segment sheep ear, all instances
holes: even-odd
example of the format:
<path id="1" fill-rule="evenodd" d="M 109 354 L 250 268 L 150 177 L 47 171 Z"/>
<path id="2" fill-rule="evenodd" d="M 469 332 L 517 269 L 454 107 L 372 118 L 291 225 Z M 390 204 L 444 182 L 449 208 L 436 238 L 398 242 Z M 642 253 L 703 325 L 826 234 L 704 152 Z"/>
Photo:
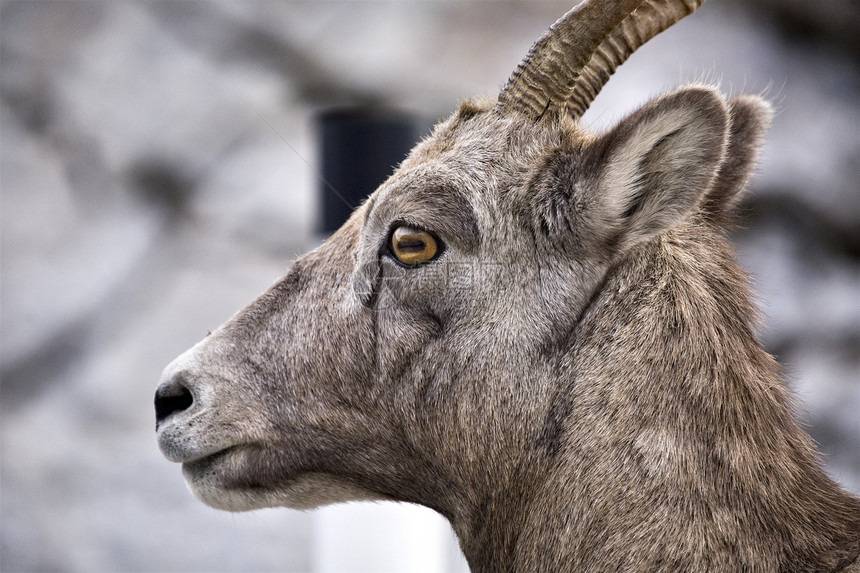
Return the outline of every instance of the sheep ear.
<path id="1" fill-rule="evenodd" d="M 622 250 L 658 235 L 678 225 L 697 209 L 714 181 L 725 156 L 730 122 L 728 109 L 722 96 L 710 88 L 692 87 L 678 90 L 651 101 L 597 139 L 587 150 L 593 164 L 589 172 L 598 174 L 595 185 L 589 185 L 589 193 L 595 193 L 586 203 L 591 205 L 588 213 L 583 213 L 594 233 L 603 234 L 605 240 Z"/>
<path id="2" fill-rule="evenodd" d="M 738 202 L 755 169 L 765 133 L 771 122 L 773 111 L 769 103 L 757 96 L 744 95 L 729 100 L 731 126 L 726 158 L 721 166 L 711 190 L 705 199 L 705 209 L 713 215 L 717 216 L 729 214 Z"/>

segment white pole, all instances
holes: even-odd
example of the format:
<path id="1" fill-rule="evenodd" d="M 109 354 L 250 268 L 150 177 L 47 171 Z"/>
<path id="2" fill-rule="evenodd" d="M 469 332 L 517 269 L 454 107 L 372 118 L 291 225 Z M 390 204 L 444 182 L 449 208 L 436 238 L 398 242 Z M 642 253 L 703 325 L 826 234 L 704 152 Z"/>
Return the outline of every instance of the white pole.
<path id="1" fill-rule="evenodd" d="M 315 510 L 313 516 L 312 566 L 315 573 L 443 573 L 465 571 L 457 545 L 447 521 L 434 511 L 421 506 L 403 503 L 367 502 L 336 505 Z"/>

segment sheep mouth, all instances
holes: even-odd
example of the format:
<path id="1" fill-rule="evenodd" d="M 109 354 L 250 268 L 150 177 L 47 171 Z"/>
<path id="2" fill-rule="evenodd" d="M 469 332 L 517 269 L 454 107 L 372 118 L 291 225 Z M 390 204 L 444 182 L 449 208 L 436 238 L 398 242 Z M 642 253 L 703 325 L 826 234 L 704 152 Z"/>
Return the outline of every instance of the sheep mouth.
<path id="1" fill-rule="evenodd" d="M 216 467 L 232 454 L 236 452 L 240 447 L 234 445 L 222 449 L 215 452 L 182 462 L 183 471 L 186 475 L 197 476 L 211 474 Z"/>

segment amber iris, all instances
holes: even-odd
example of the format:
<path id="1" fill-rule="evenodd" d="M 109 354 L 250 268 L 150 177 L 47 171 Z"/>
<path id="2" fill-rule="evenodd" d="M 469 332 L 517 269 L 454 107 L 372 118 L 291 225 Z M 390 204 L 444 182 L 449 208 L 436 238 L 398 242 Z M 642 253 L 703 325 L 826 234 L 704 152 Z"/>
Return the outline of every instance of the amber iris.
<path id="1" fill-rule="evenodd" d="M 408 266 L 416 266 L 431 261 L 438 253 L 439 248 L 436 240 L 429 232 L 406 226 L 399 226 L 392 232 L 390 244 L 392 254 L 401 263 Z"/>

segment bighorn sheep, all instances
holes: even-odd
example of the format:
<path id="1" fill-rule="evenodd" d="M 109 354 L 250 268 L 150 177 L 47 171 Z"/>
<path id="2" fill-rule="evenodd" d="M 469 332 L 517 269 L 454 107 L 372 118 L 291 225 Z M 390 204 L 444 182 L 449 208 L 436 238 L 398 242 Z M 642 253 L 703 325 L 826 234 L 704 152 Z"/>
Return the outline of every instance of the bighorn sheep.
<path id="1" fill-rule="evenodd" d="M 736 265 L 722 226 L 751 174 L 772 111 L 758 96 L 726 99 L 713 88 L 697 85 L 682 88 L 651 101 L 604 133 L 586 132 L 578 120 L 614 70 L 640 45 L 697 8 L 703 0 L 587 0 L 564 16 L 541 37 L 494 100 L 468 100 L 433 132 L 328 242 L 296 261 L 281 281 L 167 368 L 155 399 L 159 445 L 167 459 L 180 463 L 192 492 L 208 505 L 233 511 L 275 506 L 301 508 L 354 499 L 404 500 L 430 506 L 450 520 L 473 571 L 856 571 L 860 564 L 860 500 L 844 492 L 821 471 L 812 442 L 792 419 L 789 396 L 776 363 L 756 341 L 746 278 Z"/>

